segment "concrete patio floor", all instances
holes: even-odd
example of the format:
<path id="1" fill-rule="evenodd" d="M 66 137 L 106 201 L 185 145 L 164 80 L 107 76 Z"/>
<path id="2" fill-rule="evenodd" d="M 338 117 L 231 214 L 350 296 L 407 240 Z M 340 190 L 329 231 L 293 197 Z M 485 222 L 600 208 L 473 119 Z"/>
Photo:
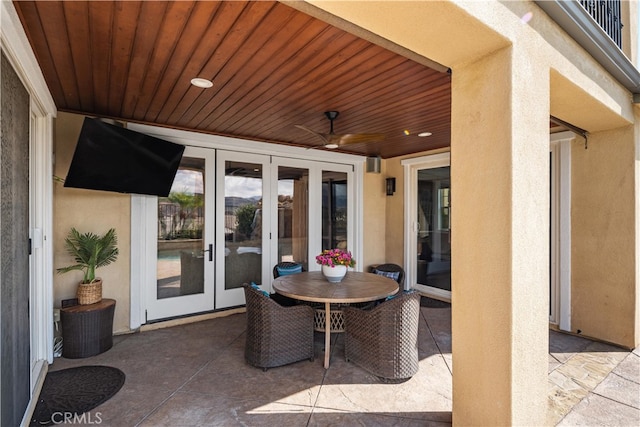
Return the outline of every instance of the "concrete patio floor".
<path id="1" fill-rule="evenodd" d="M 91 411 L 94 415 L 99 412 L 102 426 L 355 426 L 445 426 L 451 424 L 452 394 L 451 309 L 422 307 L 419 334 L 420 370 L 414 377 L 400 384 L 385 384 L 359 367 L 344 360 L 342 334 L 333 334 L 331 365 L 327 371 L 323 367 L 323 334 L 316 333 L 315 359 L 265 371 L 249 366 L 244 362 L 245 314 L 241 313 L 193 323 L 114 337 L 114 347 L 103 354 L 83 359 L 56 358 L 50 371 L 84 365 L 105 365 L 117 367 L 126 374 L 126 383 L 113 398 Z M 577 425 L 640 426 L 640 350 L 630 351 L 578 337 L 550 331 L 548 425 L 572 426 Z"/>

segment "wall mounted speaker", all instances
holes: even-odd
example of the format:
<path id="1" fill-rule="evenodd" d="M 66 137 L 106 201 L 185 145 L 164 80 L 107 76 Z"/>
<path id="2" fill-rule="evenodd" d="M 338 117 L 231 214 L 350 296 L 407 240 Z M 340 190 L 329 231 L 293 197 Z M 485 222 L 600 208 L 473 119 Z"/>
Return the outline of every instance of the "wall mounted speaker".
<path id="1" fill-rule="evenodd" d="M 377 156 L 378 157 L 367 157 L 366 162 L 366 172 L 369 173 L 380 173 L 381 169 L 381 157 Z"/>

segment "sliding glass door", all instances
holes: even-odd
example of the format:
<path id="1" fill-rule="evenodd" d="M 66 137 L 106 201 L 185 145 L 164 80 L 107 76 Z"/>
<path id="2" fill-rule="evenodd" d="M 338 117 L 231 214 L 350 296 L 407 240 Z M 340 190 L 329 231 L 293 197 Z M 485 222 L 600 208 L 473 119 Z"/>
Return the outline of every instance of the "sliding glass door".
<path id="1" fill-rule="evenodd" d="M 450 167 L 445 167 L 422 169 L 417 170 L 417 205 L 418 231 L 416 237 L 417 256 L 418 258 L 416 272 L 417 284 L 436 289 L 451 292 L 451 249 L 450 226 Z"/>
<path id="2" fill-rule="evenodd" d="M 405 168 L 405 180 L 408 184 L 406 191 L 408 204 L 405 214 L 406 258 L 406 279 L 410 286 L 423 293 L 439 299 L 450 300 L 451 296 L 451 229 L 450 225 L 451 211 L 451 197 L 449 153 L 441 154 L 403 161 L 402 163 Z"/>

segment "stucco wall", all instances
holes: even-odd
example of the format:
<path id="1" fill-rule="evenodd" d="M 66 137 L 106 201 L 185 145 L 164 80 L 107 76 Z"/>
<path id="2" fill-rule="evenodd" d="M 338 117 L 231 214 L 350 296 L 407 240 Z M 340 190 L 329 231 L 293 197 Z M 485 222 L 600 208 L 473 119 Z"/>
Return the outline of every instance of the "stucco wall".
<path id="1" fill-rule="evenodd" d="M 102 234 L 112 227 L 116 229 L 118 239 L 119 257 L 115 263 L 97 270 L 97 276 L 103 278 L 103 297 L 116 299 L 116 306 L 113 329 L 115 333 L 128 331 L 130 312 L 130 196 L 111 192 L 65 188 L 62 183 L 56 182 L 53 190 L 54 194 L 53 221 L 54 225 L 53 240 L 53 266 L 57 268 L 73 264 L 73 260 L 64 248 L 64 240 L 72 226 L 82 233 L 89 232 Z M 54 175 L 64 179 L 67 174 L 81 128 L 84 116 L 60 112 L 55 124 Z M 80 270 L 54 276 L 54 306 L 59 307 L 63 299 L 74 298 L 77 286 L 82 277 Z"/>
<path id="2" fill-rule="evenodd" d="M 381 160 L 381 173 L 370 173 L 364 172 L 363 183 L 363 260 L 362 271 L 368 271 L 368 267 L 373 264 L 378 264 L 386 262 L 385 210 L 387 199 L 385 195 L 385 171 L 384 160 Z"/>
<path id="3" fill-rule="evenodd" d="M 386 177 L 396 177 L 396 192 L 391 196 L 387 196 L 386 213 L 386 226 L 385 233 L 387 245 L 386 246 L 386 262 L 395 263 L 402 266 L 404 262 L 404 209 L 405 205 L 404 194 L 404 170 L 400 163 L 403 157 L 388 159 L 385 161 Z"/>
<path id="4" fill-rule="evenodd" d="M 572 331 L 633 348 L 636 333 L 632 320 L 635 316 L 636 300 L 635 206 L 636 202 L 635 173 L 635 143 L 633 126 L 589 135 L 587 150 L 582 142 L 574 142 L 572 146 L 572 294 Z"/>

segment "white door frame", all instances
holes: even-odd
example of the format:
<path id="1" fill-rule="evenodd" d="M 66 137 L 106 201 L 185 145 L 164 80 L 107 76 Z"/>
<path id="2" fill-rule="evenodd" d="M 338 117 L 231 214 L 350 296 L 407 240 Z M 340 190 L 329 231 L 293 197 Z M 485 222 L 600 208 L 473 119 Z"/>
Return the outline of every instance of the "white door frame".
<path id="1" fill-rule="evenodd" d="M 404 198 L 405 202 L 404 219 L 404 228 L 405 244 L 404 251 L 405 287 L 410 289 L 415 287 L 417 283 L 417 278 L 415 273 L 417 270 L 417 248 L 415 236 L 418 232 L 419 223 L 417 217 L 417 174 L 419 169 L 427 169 L 450 166 L 450 152 L 435 154 L 402 160 L 401 163 L 404 169 Z M 450 301 L 450 292 L 430 287 L 425 287 L 421 286 L 419 290 L 429 294 L 439 299 Z"/>
<path id="2" fill-rule="evenodd" d="M 269 227 L 271 214 L 270 197 L 271 192 L 270 177 L 269 157 L 261 154 L 243 153 L 221 150 L 217 150 L 216 175 L 216 202 L 215 237 L 214 241 L 216 270 L 215 277 L 215 305 L 210 309 L 221 309 L 245 304 L 244 291 L 242 287 L 230 289 L 225 289 L 225 270 L 226 266 L 225 249 L 226 245 L 225 236 L 225 217 L 224 213 L 225 201 L 225 178 L 226 174 L 225 165 L 226 161 L 246 162 L 252 164 L 258 164 L 262 166 L 262 192 L 261 196 L 263 201 L 261 221 L 261 255 L 269 252 Z M 270 269 L 268 264 L 269 260 L 261 256 L 261 283 L 269 283 Z"/>
<path id="3" fill-rule="evenodd" d="M 551 261 L 550 266 L 551 270 L 550 279 L 551 295 L 550 308 L 550 322 L 558 325 L 559 329 L 566 331 L 571 331 L 571 144 L 575 137 L 574 132 L 566 131 L 550 135 L 550 147 L 554 160 L 551 165 L 551 196 L 554 200 L 551 204 L 554 208 L 551 214 Z"/>
<path id="4" fill-rule="evenodd" d="M 204 265 L 204 288 L 202 293 L 193 294 L 161 299 L 157 298 L 157 276 L 150 273 L 157 271 L 157 229 L 158 197 L 150 196 L 144 198 L 145 206 L 144 220 L 137 222 L 136 228 L 143 224 L 147 244 L 144 250 L 145 256 L 145 264 L 144 285 L 146 302 L 145 321 L 181 316 L 186 306 L 195 312 L 204 312 L 212 309 L 214 301 L 214 261 L 209 262 L 206 255 Z M 205 218 L 214 218 L 214 211 L 213 213 L 215 188 L 214 182 L 215 158 L 215 151 L 194 147 L 186 147 L 184 156 L 189 157 L 201 158 L 205 160 L 205 174 L 204 178 L 205 198 Z M 214 228 L 213 219 L 210 224 L 205 220 L 202 239 L 204 245 L 214 242 Z"/>
<path id="5" fill-rule="evenodd" d="M 309 215 L 307 228 L 308 232 L 307 240 L 308 262 L 312 264 L 312 248 L 316 248 L 321 246 L 321 239 L 319 235 L 310 232 L 312 228 L 317 227 L 316 224 L 321 223 L 321 206 L 317 205 L 318 192 L 317 188 L 311 183 L 316 181 L 318 173 L 314 170 L 317 162 L 273 156 L 271 161 L 272 167 L 271 166 L 270 182 L 273 189 L 270 202 L 273 206 L 277 206 L 278 200 L 278 182 L 279 166 L 285 166 L 308 170 L 308 200 L 307 200 Z M 271 215 L 271 221 L 270 228 L 272 235 L 270 242 L 270 250 L 271 258 L 268 263 L 273 267 L 280 261 L 278 258 L 278 238 L 279 234 L 278 223 L 278 215 Z M 269 290 L 272 291 L 271 283 L 273 278 L 265 283 L 269 283 Z"/>
<path id="6" fill-rule="evenodd" d="M 46 115 L 32 99 L 31 105 L 30 166 L 29 176 L 30 180 L 29 211 L 30 219 L 29 223 L 32 252 L 30 258 L 30 302 L 29 306 L 31 339 L 31 391 L 34 392 L 38 386 L 41 373 L 46 371 L 45 364 L 53 362 L 53 280 L 51 272 L 53 271 L 52 252 L 52 239 L 47 237 L 52 235 L 52 178 L 51 147 L 53 122 L 51 117 Z"/>

